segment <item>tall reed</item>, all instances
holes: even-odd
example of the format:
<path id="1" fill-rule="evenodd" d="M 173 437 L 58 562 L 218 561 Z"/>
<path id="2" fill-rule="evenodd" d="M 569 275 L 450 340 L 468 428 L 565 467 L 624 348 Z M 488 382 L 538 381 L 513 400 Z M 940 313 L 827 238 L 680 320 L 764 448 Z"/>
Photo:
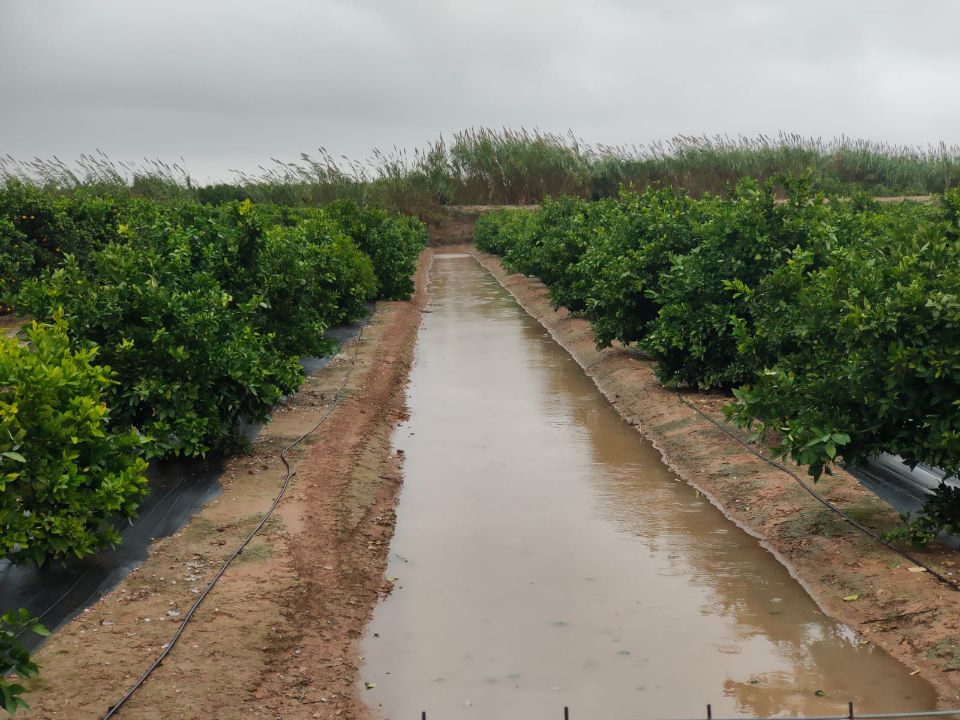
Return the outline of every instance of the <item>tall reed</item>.
<path id="1" fill-rule="evenodd" d="M 59 192 L 94 192 L 165 198 L 192 198 L 210 202 L 240 197 L 283 204 L 324 204 L 341 199 L 428 215 L 443 205 L 534 204 L 547 196 L 568 195 L 595 198 L 614 196 L 622 185 L 639 190 L 648 186 L 682 188 L 695 197 L 707 192 L 726 194 L 742 176 L 764 180 L 777 175 L 809 175 L 817 188 L 837 192 L 864 191 L 877 195 L 924 195 L 960 185 L 960 146 L 942 144 L 921 148 L 844 137 L 828 140 L 784 133 L 773 137 L 677 136 L 668 141 L 628 146 L 584 143 L 572 133 L 561 135 L 538 130 L 474 128 L 416 149 L 375 150 L 365 162 L 334 155 L 324 148 L 293 161 L 274 160 L 252 172 L 233 171 L 232 182 L 198 188 L 181 162 L 172 164 L 148 160 L 141 163 L 114 162 L 100 151 L 69 164 L 59 159 L 20 161 L 0 155 L 0 179 L 19 178 Z"/>

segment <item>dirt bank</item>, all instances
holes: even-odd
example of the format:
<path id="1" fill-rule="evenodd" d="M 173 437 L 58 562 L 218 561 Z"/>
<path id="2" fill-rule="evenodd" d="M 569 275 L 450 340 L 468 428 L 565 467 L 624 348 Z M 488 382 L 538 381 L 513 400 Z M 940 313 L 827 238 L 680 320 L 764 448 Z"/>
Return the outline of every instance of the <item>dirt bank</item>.
<path id="1" fill-rule="evenodd" d="M 473 253 L 582 366 L 623 417 L 654 442 L 668 465 L 701 491 L 728 516 L 764 543 L 806 587 L 823 611 L 859 631 L 860 641 L 876 644 L 928 679 L 937 688 L 943 707 L 958 707 L 960 698 L 960 592 L 954 592 L 833 515 L 804 492 L 790 477 L 752 455 L 661 387 L 652 374 L 653 364 L 616 347 L 597 351 L 589 322 L 551 308 L 546 288 L 536 279 L 507 273 L 496 258 L 466 246 L 452 249 Z M 885 529 L 897 523 L 897 515 L 845 472 L 816 485 L 827 498 L 870 527 Z M 729 400 L 720 394 L 698 394 L 687 398 L 710 416 L 722 420 L 721 408 Z M 953 574 L 958 554 L 941 548 L 918 553 L 927 563 Z"/>
<path id="2" fill-rule="evenodd" d="M 439 247 L 471 243 L 473 239 L 473 233 L 477 218 L 484 213 L 507 207 L 517 209 L 537 210 L 539 205 L 496 206 L 490 205 L 475 205 L 471 206 L 444 206 L 439 214 L 428 226 L 430 245 L 434 247 Z"/>
<path id="3" fill-rule="evenodd" d="M 11 313 L 6 315 L 0 314 L 0 330 L 6 337 L 14 337 L 21 328 L 29 323 L 29 318 L 17 315 Z"/>
<path id="4" fill-rule="evenodd" d="M 224 492 L 176 535 L 156 542 L 147 561 L 110 594 L 57 632 L 37 655 L 43 671 L 27 698 L 33 707 L 26 718 L 99 718 L 157 656 L 195 597 L 275 498 L 285 474 L 278 450 L 317 423 L 352 366 L 342 402 L 319 429 L 289 455 L 294 473 L 287 495 L 262 532 L 230 568 L 201 607 L 167 660 L 118 715 L 129 718 L 358 718 L 367 713 L 356 691 L 356 669 L 360 661 L 354 646 L 384 586 L 383 573 L 394 522 L 393 509 L 400 486 L 400 458 L 390 453 L 390 431 L 404 416 L 404 390 L 421 313 L 426 300 L 426 273 L 432 253 L 426 250 L 417 275 L 417 290 L 411 302 L 380 303 L 360 339 L 346 346 L 339 357 L 310 379 L 264 430 L 250 454 L 231 460 L 223 476 Z"/>

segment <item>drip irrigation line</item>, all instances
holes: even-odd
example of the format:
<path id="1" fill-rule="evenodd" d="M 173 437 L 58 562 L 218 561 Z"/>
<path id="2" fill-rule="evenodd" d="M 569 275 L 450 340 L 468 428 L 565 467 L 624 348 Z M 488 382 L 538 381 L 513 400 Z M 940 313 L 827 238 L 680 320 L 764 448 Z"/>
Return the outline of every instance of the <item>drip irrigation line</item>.
<path id="1" fill-rule="evenodd" d="M 86 569 L 68 588 L 65 592 L 61 595 L 42 613 L 35 618 L 40 621 L 57 607 L 81 582 L 91 571 Z M 18 638 L 30 631 L 28 627 L 16 633 L 14 637 Z M 25 605 L 29 608 L 29 602 Z"/>
<path id="2" fill-rule="evenodd" d="M 955 591 L 960 591 L 960 583 L 945 576 L 933 568 L 892 544 L 877 533 L 851 517 L 812 488 L 796 473 L 785 465 L 768 457 L 753 447 L 738 435 L 685 399 L 677 387 L 676 394 L 679 401 L 707 420 L 758 458 L 787 474 L 798 483 L 800 487 L 825 507 L 851 525 L 876 541 L 915 565 L 923 569 L 940 582 Z"/>
<path id="3" fill-rule="evenodd" d="M 170 488 L 157 505 L 145 518 L 151 517 L 158 509 L 162 508 L 162 502 L 178 491 L 184 484 L 187 480 L 187 476 L 183 476 L 174 487 Z M 172 504 L 168 507 L 166 511 L 160 519 L 160 522 L 165 521 L 171 514 L 181 498 L 174 499 Z M 155 523 L 156 528 L 160 523 Z"/>
<path id="4" fill-rule="evenodd" d="M 890 720 L 912 718 L 936 718 L 960 716 L 960 708 L 954 709 L 927 711 L 912 711 L 885 713 L 855 713 L 852 700 L 848 705 L 848 711 L 844 714 L 812 716 L 791 716 L 755 717 L 751 720 Z M 732 718 L 714 717 L 712 710 L 712 705 L 708 704 L 706 708 L 706 715 L 699 718 L 690 718 L 686 720 L 744 720 L 741 718 Z M 571 720 L 570 708 L 566 706 L 563 709 L 563 720 Z M 427 720 L 427 714 L 425 710 L 421 714 L 421 720 Z"/>
<path id="5" fill-rule="evenodd" d="M 858 713 L 854 714 L 852 709 L 844 714 L 812 716 L 791 716 L 755 717 L 750 720 L 890 720 L 912 718 L 936 718 L 960 716 L 960 708 L 953 709 L 930 711 L 911 711 L 887 713 Z M 714 717 L 709 709 L 705 720 L 743 720 L 743 718 L 732 718 Z M 570 719 L 569 708 L 565 708 L 564 720 Z M 704 718 L 689 718 L 687 720 L 704 720 Z"/>
<path id="6" fill-rule="evenodd" d="M 138 679 L 106 713 L 101 720 L 110 720 L 163 662 L 179 640 L 196 611 L 204 600 L 224 574 L 229 566 L 241 553 L 263 527 L 276 509 L 288 489 L 292 476 L 292 468 L 285 455 L 318 429 L 333 412 L 343 399 L 343 393 L 356 365 L 365 326 L 361 326 L 355 342 L 356 346 L 349 368 L 337 389 L 332 404 L 318 421 L 308 430 L 282 449 L 279 456 L 285 467 L 285 476 L 278 494 L 259 522 L 223 563 L 187 612 L 177 629 L 160 654 Z"/>

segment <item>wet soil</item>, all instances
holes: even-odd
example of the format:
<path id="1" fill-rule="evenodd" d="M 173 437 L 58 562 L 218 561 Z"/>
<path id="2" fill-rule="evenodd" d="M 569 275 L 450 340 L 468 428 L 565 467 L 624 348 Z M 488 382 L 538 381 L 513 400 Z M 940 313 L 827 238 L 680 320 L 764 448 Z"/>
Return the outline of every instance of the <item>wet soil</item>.
<path id="1" fill-rule="evenodd" d="M 0 332 L 9 337 L 14 337 L 20 329 L 31 320 L 27 317 L 21 316 L 11 313 L 6 314 L 0 314 Z"/>
<path id="2" fill-rule="evenodd" d="M 659 385 L 653 374 L 653 364 L 625 348 L 595 349 L 590 322 L 551 307 L 546 288 L 536 279 L 507 273 L 494 256 L 483 254 L 468 246 L 460 249 L 474 254 L 577 361 L 621 416 L 652 442 L 672 469 L 698 489 L 738 525 L 761 540 L 800 581 L 825 613 L 844 622 L 870 643 L 888 652 L 936 688 L 942 707 L 958 707 L 960 693 L 960 594 L 937 582 L 933 577 L 849 526 L 811 499 L 791 478 L 750 454 Z M 855 518 L 880 531 L 894 526 L 898 520 L 895 512 L 846 473 L 842 471 L 818 483 L 818 491 Z M 956 577 L 960 555 L 940 546 L 917 553 L 922 560 Z M 716 419 L 723 420 L 721 409 L 730 399 L 720 394 L 687 395 L 688 400 Z"/>
<path id="3" fill-rule="evenodd" d="M 384 585 L 387 544 L 393 529 L 393 509 L 400 482 L 400 457 L 390 452 L 390 431 L 404 416 L 404 387 L 425 296 L 425 272 L 431 253 L 426 251 L 417 278 L 417 291 L 412 301 L 380 303 L 362 335 L 307 382 L 262 431 L 249 455 L 229 460 L 221 477 L 223 494 L 208 504 L 182 531 L 152 544 L 149 559 L 99 602 L 60 628 L 36 655 L 42 669 L 39 680 L 29 683 L 30 718 L 98 718 L 117 700 L 167 643 L 197 594 L 271 504 L 285 477 L 278 450 L 316 424 L 326 411 L 344 377 L 349 373 L 342 403 L 302 445 L 288 454 L 294 473 L 289 490 L 265 528 L 232 565 L 197 612 L 172 654 L 119 713 L 120 718 L 355 718 L 365 713 L 355 686 L 358 657 L 354 646 Z"/>
<path id="4" fill-rule="evenodd" d="M 366 659 L 360 675 L 368 700 L 387 718 L 418 717 L 421 710 L 443 718 L 560 716 L 562 705 L 593 718 L 698 716 L 709 702 L 717 715 L 842 715 L 851 699 L 862 712 L 930 709 L 936 702 L 932 686 L 824 614 L 781 564 L 662 463 L 659 453 L 614 411 L 570 355 L 469 255 L 436 254 L 431 275 L 429 312 L 423 320 L 408 390 L 409 420 L 398 428 L 394 442 L 405 454 L 405 478 L 388 570 L 396 589 L 377 609 L 360 648 Z"/>

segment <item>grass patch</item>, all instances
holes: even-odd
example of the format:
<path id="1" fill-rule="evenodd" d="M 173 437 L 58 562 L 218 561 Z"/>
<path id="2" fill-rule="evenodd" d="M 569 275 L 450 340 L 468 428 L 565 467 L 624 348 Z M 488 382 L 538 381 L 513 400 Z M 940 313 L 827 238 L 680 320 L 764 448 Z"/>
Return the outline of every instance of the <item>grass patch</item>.
<path id="1" fill-rule="evenodd" d="M 713 475 L 717 475 L 722 477 L 742 479 L 756 472 L 756 464 L 751 462 L 726 465 L 717 469 L 712 472 Z M 746 482 L 741 482 L 745 489 L 750 485 L 756 486 L 754 484 L 749 484 Z"/>
<path id="2" fill-rule="evenodd" d="M 233 564 L 240 565 L 252 562 L 261 562 L 267 560 L 273 555 L 273 551 L 269 544 L 265 540 L 261 539 L 252 541 L 235 560 Z"/>
<path id="3" fill-rule="evenodd" d="M 888 506 L 867 501 L 850 505 L 841 509 L 845 514 L 852 519 L 862 524 L 875 526 L 879 524 L 888 525 L 891 523 L 876 522 L 879 520 L 889 519 L 890 509 Z"/>
<path id="4" fill-rule="evenodd" d="M 842 536 L 847 532 L 848 525 L 839 517 L 820 508 L 812 508 L 797 512 L 794 517 L 781 525 L 784 535 L 793 539 L 802 539 L 808 537 L 819 537 L 830 538 Z"/>
<path id="5" fill-rule="evenodd" d="M 653 427 L 657 432 L 668 433 L 677 430 L 683 429 L 688 427 L 695 422 L 694 418 L 687 417 L 668 421 Z"/>
<path id="6" fill-rule="evenodd" d="M 943 668 L 946 671 L 960 671 L 960 642 L 956 636 L 951 638 L 946 638 L 940 641 L 926 652 L 929 659 L 941 659 L 947 661 Z"/>

